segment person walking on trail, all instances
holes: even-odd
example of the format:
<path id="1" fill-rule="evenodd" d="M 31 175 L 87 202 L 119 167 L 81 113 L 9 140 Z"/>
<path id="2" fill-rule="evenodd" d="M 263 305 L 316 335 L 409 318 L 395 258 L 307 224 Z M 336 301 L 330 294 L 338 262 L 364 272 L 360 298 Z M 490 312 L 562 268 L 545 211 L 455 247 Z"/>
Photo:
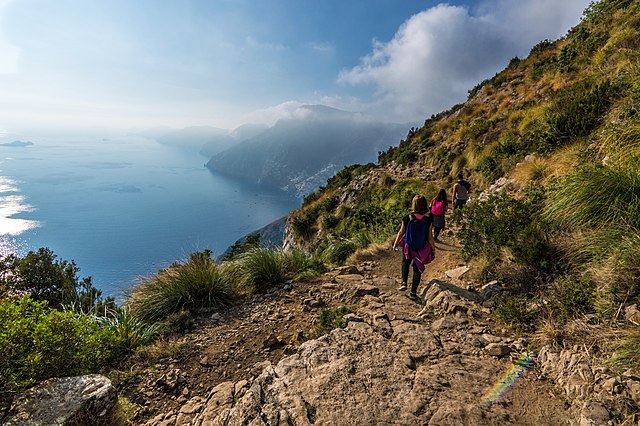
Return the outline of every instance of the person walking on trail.
<path id="1" fill-rule="evenodd" d="M 454 185 L 452 193 L 452 204 L 454 210 L 463 207 L 466 203 L 469 198 L 469 194 L 471 190 L 471 184 L 462 177 L 464 177 L 461 172 L 458 176 L 458 181 Z"/>
<path id="2" fill-rule="evenodd" d="M 434 241 L 437 242 L 439 241 L 438 237 L 445 227 L 445 213 L 448 207 L 448 203 L 447 196 L 445 189 L 440 189 L 436 197 L 432 198 L 430 202 L 430 211 L 433 223 L 434 235 Z"/>
<path id="3" fill-rule="evenodd" d="M 409 271 L 409 266 L 413 263 L 413 272 L 412 283 L 409 298 L 415 301 L 418 301 L 417 291 L 425 265 L 431 262 L 435 256 L 435 247 L 433 237 L 431 216 L 429 213 L 429 206 L 424 196 L 416 195 L 412 201 L 412 209 L 411 213 L 404 217 L 399 231 L 398 232 L 393 245 L 393 251 L 402 245 L 403 253 L 401 273 L 402 273 L 402 284 L 399 288 L 399 291 L 405 291 L 407 287 Z"/>

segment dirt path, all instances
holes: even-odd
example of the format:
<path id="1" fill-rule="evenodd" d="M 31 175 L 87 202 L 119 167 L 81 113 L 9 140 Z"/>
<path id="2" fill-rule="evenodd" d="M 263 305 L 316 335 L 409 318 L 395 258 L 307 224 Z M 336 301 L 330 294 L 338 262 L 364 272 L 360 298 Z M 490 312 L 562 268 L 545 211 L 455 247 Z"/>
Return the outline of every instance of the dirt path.
<path id="1" fill-rule="evenodd" d="M 445 271 L 463 265 L 455 239 L 450 232 L 438 243 L 436 260 L 426 268 L 420 290 L 428 300 L 427 316 L 416 317 L 423 308 L 397 290 L 400 274 L 400 254 L 387 249 L 379 251 L 353 268 L 343 268 L 326 274 L 311 283 L 287 283 L 266 295 L 254 296 L 243 305 L 219 312 L 208 312 L 198 320 L 195 331 L 138 364 L 132 364 L 117 386 L 138 407 L 133 422 L 164 425 L 207 424 L 207 419 L 225 424 L 243 424 L 234 420 L 264 419 L 287 419 L 293 424 L 533 424 L 570 424 L 565 403 L 550 384 L 536 379 L 535 366 L 490 406 L 483 399 L 510 371 L 526 349 L 527 342 L 512 336 L 494 324 L 481 306 L 458 296 L 476 288 L 475 284 L 456 280 L 425 290 L 430 281 L 443 278 Z M 318 327 L 321 312 L 348 306 L 352 311 L 347 328 L 313 341 L 321 332 Z M 232 397 L 220 400 L 221 388 Z M 281 409 L 272 414 L 273 406 Z"/>

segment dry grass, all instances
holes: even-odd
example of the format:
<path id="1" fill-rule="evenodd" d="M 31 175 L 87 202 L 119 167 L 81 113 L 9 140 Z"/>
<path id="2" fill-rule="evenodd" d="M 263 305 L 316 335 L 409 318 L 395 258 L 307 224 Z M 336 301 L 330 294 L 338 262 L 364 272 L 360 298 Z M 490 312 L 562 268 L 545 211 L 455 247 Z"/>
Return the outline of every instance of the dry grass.
<path id="1" fill-rule="evenodd" d="M 511 176 L 517 183 L 523 186 L 532 181 L 540 184 L 547 185 L 551 179 L 565 175 L 572 171 L 578 162 L 582 147 L 578 144 L 574 144 L 560 149 L 550 156 L 545 157 L 534 155 L 518 164 L 514 169 Z"/>
<path id="2" fill-rule="evenodd" d="M 572 347 L 578 345 L 582 347 L 592 356 L 602 356 L 607 351 L 602 343 L 609 342 L 615 338 L 620 336 L 620 332 L 604 324 L 594 323 L 589 317 L 583 316 L 562 324 L 558 323 L 551 319 L 544 319 L 536 331 L 533 340 L 539 345 L 549 345 L 556 348 L 563 348 Z"/>
<path id="3" fill-rule="evenodd" d="M 349 256 L 346 263 L 349 264 L 356 264 L 361 263 L 367 261 L 372 261 L 378 259 L 381 255 L 383 253 L 390 250 L 392 243 L 390 239 L 387 243 L 374 243 L 364 248 L 361 248 Z"/>
<path id="4" fill-rule="evenodd" d="M 539 183 L 547 178 L 549 171 L 549 165 L 547 159 L 534 155 L 517 164 L 512 173 L 512 177 L 515 181 L 517 183 L 524 187 L 526 185 L 531 182 Z"/>
<path id="5" fill-rule="evenodd" d="M 141 364 L 146 365 L 153 364 L 164 358 L 168 358 L 175 357 L 184 352 L 189 347 L 192 345 L 188 337 L 177 337 L 174 336 L 166 338 L 158 339 L 149 345 L 142 347 L 134 353 L 128 362 L 132 364 Z"/>

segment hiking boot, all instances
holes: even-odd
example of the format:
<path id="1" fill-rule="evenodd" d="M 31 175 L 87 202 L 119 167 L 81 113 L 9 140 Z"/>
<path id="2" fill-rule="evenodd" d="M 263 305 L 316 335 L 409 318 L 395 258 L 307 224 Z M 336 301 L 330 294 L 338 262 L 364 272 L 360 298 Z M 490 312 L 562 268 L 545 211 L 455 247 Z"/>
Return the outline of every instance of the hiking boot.
<path id="1" fill-rule="evenodd" d="M 410 293 L 408 297 L 415 302 L 419 302 L 420 300 L 418 296 L 416 294 Z"/>
<path id="2" fill-rule="evenodd" d="M 406 283 L 402 283 L 400 287 L 399 286 L 398 291 L 405 291 L 407 290 L 407 286 Z"/>

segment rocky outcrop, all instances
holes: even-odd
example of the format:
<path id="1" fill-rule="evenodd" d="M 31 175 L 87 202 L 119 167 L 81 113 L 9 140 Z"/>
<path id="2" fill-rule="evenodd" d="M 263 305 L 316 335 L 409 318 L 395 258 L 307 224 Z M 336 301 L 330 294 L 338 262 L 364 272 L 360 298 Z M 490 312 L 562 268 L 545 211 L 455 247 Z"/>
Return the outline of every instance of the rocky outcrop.
<path id="1" fill-rule="evenodd" d="M 512 404 L 520 404 L 518 394 L 505 396 L 498 405 L 486 401 L 484 397 L 528 347 L 524 341 L 500 337 L 482 321 L 481 295 L 443 281 L 432 281 L 424 295 L 428 307 L 444 316 L 425 315 L 423 319 L 415 316 L 421 308 L 397 290 L 394 278 L 363 276 L 357 269 L 344 269 L 332 273 L 332 281 L 320 287 L 329 291 L 340 288 L 357 307 L 356 312 L 346 316 L 347 325 L 317 339 L 304 342 L 296 352 L 275 364 L 265 363 L 260 374 L 251 381 L 225 382 L 215 387 L 206 398 L 193 397 L 176 412 L 156 416 L 148 425 L 278 425 L 339 424 L 344 425 L 377 424 L 430 425 L 451 424 L 532 424 L 546 417 L 558 415 L 558 404 L 548 404 L 547 399 L 527 396 L 527 403 L 536 409 L 527 411 L 526 418 L 513 409 Z M 526 382 L 523 386 L 537 386 L 536 382 Z"/>
<path id="2" fill-rule="evenodd" d="M 640 376 L 630 371 L 618 376 L 608 369 L 598 364 L 586 347 L 576 346 L 561 350 L 555 350 L 550 346 L 544 346 L 539 353 L 538 360 L 542 377 L 554 381 L 572 402 L 572 409 L 581 426 L 588 426 L 605 424 L 615 416 L 626 415 L 640 411 Z"/>
<path id="3" fill-rule="evenodd" d="M 103 376 L 94 374 L 84 376 L 49 379 L 28 390 L 15 399 L 9 412 L 2 424 L 11 425 L 88 425 L 109 424 L 110 420 L 108 414 L 117 401 L 117 392 L 110 380 Z"/>

